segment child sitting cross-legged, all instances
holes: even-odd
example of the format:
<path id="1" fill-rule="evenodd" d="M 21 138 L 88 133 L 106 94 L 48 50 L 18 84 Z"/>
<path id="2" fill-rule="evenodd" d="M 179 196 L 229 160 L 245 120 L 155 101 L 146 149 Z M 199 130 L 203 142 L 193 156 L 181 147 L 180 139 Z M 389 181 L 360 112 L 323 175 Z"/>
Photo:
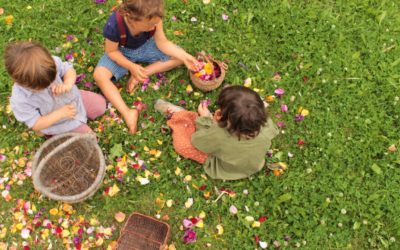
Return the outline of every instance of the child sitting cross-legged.
<path id="1" fill-rule="evenodd" d="M 128 92 L 132 92 L 136 85 L 144 81 L 150 76 L 156 73 L 170 70 L 178 66 L 183 64 L 189 69 L 193 71 L 198 71 L 198 61 L 184 50 L 178 47 L 166 38 L 163 26 L 164 5 L 163 0 L 123 0 L 121 5 L 118 8 L 108 19 L 103 31 L 105 39 L 105 53 L 100 60 L 94 72 L 94 78 L 103 93 L 111 103 L 121 114 L 131 134 L 137 133 L 138 111 L 129 107 L 123 100 L 119 91 L 113 82 L 117 81 L 125 75 L 130 74 L 126 88 Z M 140 63 L 147 63 L 148 65 L 144 67 Z"/>
<path id="2" fill-rule="evenodd" d="M 12 110 L 16 119 L 21 122 L 25 123 L 31 129 L 45 135 L 54 135 L 69 132 L 75 132 L 84 133 L 93 132 L 87 124 L 87 118 L 94 119 L 99 116 L 103 115 L 106 109 L 106 102 L 104 97 L 98 94 L 88 91 L 79 90 L 75 85 L 76 79 L 76 73 L 71 64 L 64 62 L 59 58 L 51 55 L 43 46 L 37 43 L 29 42 L 16 42 L 7 46 L 4 55 L 5 66 L 14 83 L 10 100 Z"/>
<path id="3" fill-rule="evenodd" d="M 155 109 L 165 114 L 170 114 L 170 119 L 166 122 L 172 130 L 173 145 L 176 152 L 186 158 L 191 159 L 203 164 L 205 172 L 211 177 L 216 179 L 233 180 L 245 178 L 261 170 L 265 163 L 265 158 L 267 151 L 271 145 L 271 140 L 278 134 L 278 130 L 274 123 L 267 115 L 263 102 L 258 94 L 254 91 L 248 88 L 241 86 L 231 86 L 223 89 L 219 95 L 216 103 L 218 108 L 213 116 L 205 104 L 201 103 L 198 108 L 198 114 L 191 111 L 187 111 L 180 107 L 159 99 L 155 104 Z"/>

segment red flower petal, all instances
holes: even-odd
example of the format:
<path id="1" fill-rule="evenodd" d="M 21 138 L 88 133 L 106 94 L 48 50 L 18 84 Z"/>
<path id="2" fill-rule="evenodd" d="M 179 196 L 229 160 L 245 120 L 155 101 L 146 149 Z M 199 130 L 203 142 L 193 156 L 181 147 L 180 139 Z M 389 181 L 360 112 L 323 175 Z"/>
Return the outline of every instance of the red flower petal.
<path id="1" fill-rule="evenodd" d="M 194 225 L 198 223 L 199 219 L 195 217 L 191 218 L 190 219 L 190 220 Z"/>
<path id="2" fill-rule="evenodd" d="M 259 217 L 258 221 L 261 222 L 262 222 L 266 221 L 267 217 L 268 216 L 263 216 Z"/>

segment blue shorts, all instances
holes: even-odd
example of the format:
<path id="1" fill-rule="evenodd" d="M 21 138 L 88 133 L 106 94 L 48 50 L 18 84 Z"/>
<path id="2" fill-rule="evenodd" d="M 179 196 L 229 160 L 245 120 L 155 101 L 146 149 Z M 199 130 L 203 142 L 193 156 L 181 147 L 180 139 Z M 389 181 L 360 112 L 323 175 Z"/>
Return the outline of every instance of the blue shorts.
<path id="1" fill-rule="evenodd" d="M 152 38 L 137 49 L 132 49 L 123 47 L 119 47 L 119 49 L 123 55 L 131 61 L 137 63 L 135 62 L 144 63 L 153 63 L 159 61 L 166 61 L 170 60 L 170 57 L 161 52 L 156 45 L 154 38 Z M 116 63 L 105 53 L 100 60 L 97 65 L 97 67 L 103 67 L 107 68 L 111 72 L 113 76 L 113 80 L 117 81 L 128 73 L 129 71 Z"/>

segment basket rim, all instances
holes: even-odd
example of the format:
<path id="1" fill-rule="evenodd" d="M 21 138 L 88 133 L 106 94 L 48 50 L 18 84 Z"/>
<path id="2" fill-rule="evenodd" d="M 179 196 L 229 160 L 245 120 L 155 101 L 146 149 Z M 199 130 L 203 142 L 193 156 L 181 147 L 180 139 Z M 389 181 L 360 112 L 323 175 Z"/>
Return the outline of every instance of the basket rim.
<path id="1" fill-rule="evenodd" d="M 223 67 L 224 63 L 213 59 L 209 59 L 218 64 L 221 70 L 221 75 L 217 78 L 213 79 L 210 81 L 201 80 L 201 79 L 194 76 L 194 73 L 189 70 L 189 76 L 193 85 L 199 89 L 206 92 L 214 90 L 218 88 L 223 82 L 225 78 L 226 73 L 226 69 Z"/>
<path id="2" fill-rule="evenodd" d="M 96 136 L 89 133 L 88 134 L 72 133 L 61 134 L 60 137 L 55 136 L 53 141 L 43 144 L 40 149 L 44 146 L 49 144 L 57 139 L 64 137 L 68 134 L 68 136 L 73 136 L 69 139 L 68 139 L 53 149 L 54 150 L 44 157 L 36 168 L 32 175 L 32 178 L 35 189 L 39 190 L 43 194 L 49 198 L 56 200 L 61 201 L 68 203 L 76 203 L 84 200 L 88 198 L 96 192 L 98 187 L 101 183 L 105 175 L 105 160 L 103 155 L 101 149 L 97 143 Z M 42 188 L 42 182 L 38 180 L 40 180 L 39 175 L 46 165 L 43 163 L 46 163 L 48 159 L 57 153 L 57 149 L 66 144 L 70 144 L 80 139 L 93 140 L 96 142 L 94 145 L 99 157 L 100 163 L 99 171 L 94 181 L 87 190 L 81 193 L 75 195 L 67 196 L 61 196 L 47 191 L 46 189 Z M 39 149 L 38 153 L 42 151 L 40 150 Z"/>
<path id="3" fill-rule="evenodd" d="M 170 225 L 167 223 L 160 220 L 154 218 L 150 216 L 142 214 L 137 212 L 132 212 L 134 213 L 131 213 L 126 222 L 124 226 L 121 230 L 120 233 L 120 238 L 119 236 L 118 241 L 124 233 L 134 233 L 134 231 L 127 229 L 128 223 L 133 217 L 137 216 L 146 218 L 158 223 L 165 225 L 167 227 L 167 231 L 166 236 L 164 242 L 160 242 L 152 240 L 151 241 L 159 243 L 162 246 L 166 245 L 170 236 Z M 137 234 L 136 232 L 135 234 Z"/>

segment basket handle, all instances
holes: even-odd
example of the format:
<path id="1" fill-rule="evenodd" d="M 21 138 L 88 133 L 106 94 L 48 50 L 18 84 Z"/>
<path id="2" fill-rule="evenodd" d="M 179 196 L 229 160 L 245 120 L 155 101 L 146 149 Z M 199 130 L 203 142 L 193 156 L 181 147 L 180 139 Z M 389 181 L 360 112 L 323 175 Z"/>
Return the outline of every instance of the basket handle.
<path id="1" fill-rule="evenodd" d="M 203 51 L 199 53 L 198 52 L 197 57 L 202 59 L 208 62 L 209 63 L 213 63 L 210 61 L 210 57 L 211 57 L 211 59 L 218 63 L 221 68 L 225 70 L 228 70 L 229 67 L 228 66 L 225 62 L 219 61 L 214 60 L 211 56 L 207 56 L 206 57 L 206 53 Z"/>
<path id="2" fill-rule="evenodd" d="M 207 57 L 205 52 L 203 51 L 201 51 L 201 52 L 197 54 L 197 58 L 199 59 L 203 59 L 204 60 L 208 63 L 212 63 L 211 62 L 208 57 Z"/>
<path id="3" fill-rule="evenodd" d="M 220 62 L 220 67 L 225 70 L 228 70 L 228 65 L 224 62 Z"/>

